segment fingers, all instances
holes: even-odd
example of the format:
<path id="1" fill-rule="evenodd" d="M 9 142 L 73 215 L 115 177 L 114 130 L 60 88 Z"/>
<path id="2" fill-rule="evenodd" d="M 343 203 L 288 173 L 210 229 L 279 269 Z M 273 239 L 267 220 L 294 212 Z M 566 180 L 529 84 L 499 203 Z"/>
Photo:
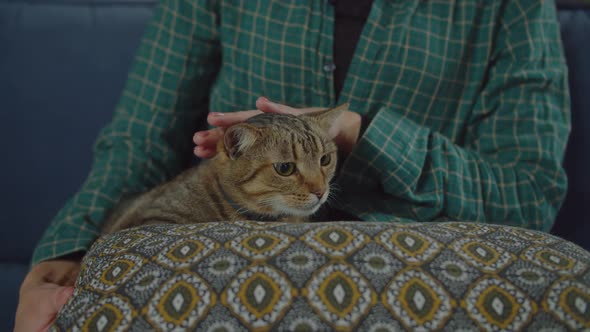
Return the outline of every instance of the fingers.
<path id="1" fill-rule="evenodd" d="M 316 107 L 300 108 L 296 108 L 281 104 L 273 102 L 264 97 L 259 97 L 256 102 L 256 107 L 263 112 L 269 113 L 290 114 L 296 115 L 324 110 L 326 108 Z"/>
<path id="2" fill-rule="evenodd" d="M 235 112 L 229 113 L 210 113 L 207 118 L 208 123 L 214 126 L 219 127 L 228 127 L 235 124 L 243 122 L 249 118 L 262 112 L 258 110 L 248 110 L 246 111 Z"/>
<path id="3" fill-rule="evenodd" d="M 223 138 L 224 128 L 243 122 L 254 115 L 261 114 L 262 112 L 258 110 L 249 110 L 230 113 L 210 113 L 207 118 L 208 124 L 218 127 L 212 129 L 196 132 L 193 137 L 193 141 L 196 146 L 193 151 L 196 156 L 200 158 L 212 158 L 216 153 L 217 142 Z"/>
<path id="4" fill-rule="evenodd" d="M 59 312 L 74 293 L 74 287 L 63 287 L 52 284 L 48 284 L 47 287 L 40 288 L 38 292 L 34 292 L 35 294 L 34 298 L 35 304 L 39 306 L 37 311 L 39 314 L 40 331 L 46 331 L 55 320 Z M 33 292 L 31 292 L 30 297 L 33 298 Z"/>
<path id="5" fill-rule="evenodd" d="M 20 287 L 19 300 L 17 307 L 14 331 L 46 331 L 54 320 L 57 314 L 73 294 L 74 288 L 65 285 L 73 285 L 80 271 L 80 262 L 68 260 L 52 260 L 37 264 L 28 273 Z"/>
<path id="6" fill-rule="evenodd" d="M 56 289 L 53 296 L 54 296 L 54 305 L 53 309 L 55 309 L 54 313 L 55 312 L 58 312 L 67 302 L 73 294 L 74 292 L 74 287 L 61 287 L 57 289 Z"/>
<path id="7" fill-rule="evenodd" d="M 256 107 L 263 112 L 273 113 L 286 114 L 294 114 L 298 113 L 297 109 L 285 105 L 272 102 L 264 97 L 259 97 L 256 102 Z"/>
<path id="8" fill-rule="evenodd" d="M 74 287 L 64 287 L 54 284 L 46 283 L 30 288 L 22 293 L 19 299 L 15 322 L 15 331 L 46 331 L 55 319 L 58 313 L 71 297 L 74 291 Z"/>
<path id="9" fill-rule="evenodd" d="M 196 145 L 193 151 L 194 155 L 200 158 L 212 158 L 216 153 L 217 142 L 223 138 L 224 129 L 231 126 L 245 121 L 251 117 L 261 113 L 298 114 L 320 110 L 320 108 L 309 108 L 299 109 L 273 102 L 264 97 L 259 97 L 256 102 L 257 110 L 250 110 L 227 113 L 221 113 L 213 112 L 208 115 L 207 120 L 210 125 L 217 127 L 212 129 L 196 132 L 193 137 L 193 141 Z"/>
<path id="10" fill-rule="evenodd" d="M 226 128 L 235 124 L 243 122 L 249 118 L 263 112 L 269 113 L 290 114 L 298 114 L 317 111 L 321 110 L 322 108 L 315 107 L 309 108 L 302 108 L 300 109 L 273 102 L 264 97 L 259 97 L 256 102 L 257 110 L 250 110 L 226 113 L 220 113 L 214 112 L 209 114 L 207 118 L 208 123 L 213 126 Z"/>
<path id="11" fill-rule="evenodd" d="M 213 157 L 215 156 L 217 152 L 216 149 L 203 148 L 203 147 L 198 146 L 194 148 L 193 152 L 197 157 L 202 158 L 208 159 Z"/>
<path id="12" fill-rule="evenodd" d="M 209 158 L 213 157 L 216 153 L 216 149 L 217 143 L 223 136 L 224 128 L 214 128 L 209 130 L 196 132 L 193 137 L 193 141 L 196 146 L 194 149 L 194 153 L 197 157 L 202 158 Z"/>
<path id="13" fill-rule="evenodd" d="M 257 98 L 256 104 L 257 110 L 250 110 L 227 113 L 210 113 L 207 118 L 208 123 L 213 126 L 220 127 L 228 127 L 245 121 L 251 117 L 263 112 L 287 114 L 295 114 L 299 112 L 299 110 L 282 104 L 274 103 L 263 97 Z"/>
<path id="14" fill-rule="evenodd" d="M 193 141 L 195 145 L 209 148 L 215 147 L 217 143 L 223 136 L 223 128 L 215 128 L 207 130 L 196 132 L 193 137 Z"/>

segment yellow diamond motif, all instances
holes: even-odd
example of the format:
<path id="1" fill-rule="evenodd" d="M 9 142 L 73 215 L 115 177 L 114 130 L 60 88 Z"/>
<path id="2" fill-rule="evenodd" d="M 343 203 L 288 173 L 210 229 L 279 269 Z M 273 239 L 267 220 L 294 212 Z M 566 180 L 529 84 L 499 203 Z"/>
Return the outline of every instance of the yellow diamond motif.
<path id="1" fill-rule="evenodd" d="M 343 257 L 357 250 L 370 239 L 364 234 L 353 228 L 342 226 L 338 227 L 328 226 L 313 227 L 303 238 L 306 243 L 318 251 L 334 257 Z"/>
<path id="2" fill-rule="evenodd" d="M 451 316 L 453 312 L 454 300 L 440 284 L 427 273 L 419 269 L 410 268 L 394 276 L 384 292 L 381 296 L 383 303 L 393 316 L 410 331 L 430 331 L 439 330 Z"/>
<path id="3" fill-rule="evenodd" d="M 186 320 L 195 306 L 200 300 L 200 298 L 195 288 L 182 279 L 175 285 L 164 293 L 157 305 L 157 309 L 164 319 L 165 320 L 176 325 L 179 325 Z"/>
<path id="4" fill-rule="evenodd" d="M 82 318 L 83 325 L 78 327 L 83 331 L 120 331 L 127 330 L 130 324 L 137 315 L 137 313 L 127 299 L 115 294 L 103 298 L 97 303 L 89 308 L 85 309 L 86 314 Z"/>
<path id="5" fill-rule="evenodd" d="M 535 258 L 544 263 L 552 266 L 557 269 L 568 269 L 566 270 L 572 269 L 575 265 L 575 261 L 562 255 L 554 250 L 543 249 L 535 254 Z"/>
<path id="6" fill-rule="evenodd" d="M 560 295 L 559 299 L 561 307 L 566 309 L 570 314 L 577 321 L 583 326 L 590 326 L 590 294 L 578 288 L 573 285 L 571 285 L 564 290 Z"/>
<path id="7" fill-rule="evenodd" d="M 488 321 L 504 329 L 506 329 L 511 324 L 518 313 L 520 306 L 516 299 L 503 289 L 495 285 L 493 285 L 483 291 L 476 303 L 476 307 L 484 314 Z"/>
<path id="8" fill-rule="evenodd" d="M 141 244 L 145 240 L 149 238 L 154 235 L 152 233 L 140 230 L 130 234 L 126 230 L 113 236 L 102 237 L 96 242 L 101 248 L 98 252 L 98 256 L 102 257 L 128 251 L 131 249 L 136 247 Z"/>
<path id="9" fill-rule="evenodd" d="M 97 271 L 92 273 L 100 273 L 100 278 L 94 279 L 89 282 L 92 289 L 105 292 L 113 290 L 119 285 L 123 283 L 134 275 L 142 266 L 144 262 L 142 258 L 139 256 L 128 254 L 123 254 L 112 260 L 106 260 L 106 262 L 101 262 L 89 268 L 94 271 Z"/>
<path id="10" fill-rule="evenodd" d="M 391 236 L 391 241 L 401 248 L 407 255 L 414 256 L 420 255 L 424 253 L 429 246 L 423 239 L 413 234 L 406 232 L 402 232 L 398 233 L 394 233 L 392 237 Z"/>
<path id="11" fill-rule="evenodd" d="M 203 316 L 210 307 L 215 305 L 216 301 L 216 295 L 210 290 L 208 285 L 196 274 L 188 272 L 180 272 L 165 281 L 142 310 L 142 314 L 157 330 L 176 331 L 180 331 L 193 330 L 195 325 Z"/>
<path id="12" fill-rule="evenodd" d="M 331 324 L 337 331 L 344 330 L 348 331 L 354 328 L 376 302 L 377 296 L 362 275 L 351 266 L 341 263 L 336 263 L 325 266 L 314 274 L 303 291 L 304 294 L 310 306 L 325 320 Z"/>
<path id="13" fill-rule="evenodd" d="M 189 261 L 201 252 L 204 247 L 202 243 L 198 241 L 192 240 L 187 240 L 182 242 L 181 242 L 176 245 L 169 250 L 165 255 L 169 259 L 173 261 Z"/>
<path id="14" fill-rule="evenodd" d="M 101 278 L 101 282 L 106 285 L 114 285 L 126 275 L 131 268 L 135 265 L 131 260 L 122 259 L 117 261 L 102 273 Z"/>
<path id="15" fill-rule="evenodd" d="M 355 284 L 350 278 L 340 271 L 336 271 L 336 272 L 328 276 L 320 286 L 319 289 L 318 294 L 320 298 L 329 311 L 337 315 L 341 318 L 349 315 L 352 311 L 360 296 L 359 290 Z"/>
<path id="16" fill-rule="evenodd" d="M 439 252 L 442 248 L 438 241 L 425 235 L 409 229 L 405 230 L 393 229 L 389 229 L 381 233 L 377 238 L 377 242 L 381 244 L 390 251 L 408 264 L 418 264 L 428 260 Z"/>
<path id="17" fill-rule="evenodd" d="M 242 241 L 242 245 L 253 253 L 258 255 L 271 250 L 279 244 L 280 240 L 275 237 L 271 235 L 265 234 L 257 234 L 247 237 Z"/>
<path id="18" fill-rule="evenodd" d="M 292 288 L 288 280 L 283 277 L 280 272 L 267 265 L 253 265 L 246 269 L 239 272 L 232 281 L 228 284 L 221 297 L 222 303 L 245 324 L 255 330 L 262 330 L 266 331 L 279 319 L 284 315 L 285 311 L 289 309 L 293 297 L 297 295 L 297 290 Z"/>
<path id="19" fill-rule="evenodd" d="M 530 300 L 525 294 L 513 285 L 506 281 L 498 277 L 490 277 L 488 278 L 480 279 L 467 293 L 461 304 L 471 319 L 477 322 L 482 330 L 520 331 L 527 324 L 537 311 L 537 306 L 535 302 Z"/>
<path id="20" fill-rule="evenodd" d="M 502 269 L 516 259 L 513 254 L 498 246 L 482 239 L 466 238 L 460 238 L 451 244 L 451 246 L 458 255 L 464 258 L 466 262 L 486 272 L 493 272 Z"/>
<path id="21" fill-rule="evenodd" d="M 109 303 L 105 304 L 92 315 L 85 323 L 82 330 L 89 331 L 110 331 L 115 329 L 121 322 L 123 318 L 123 315 L 119 309 L 112 304 Z"/>
<path id="22" fill-rule="evenodd" d="M 146 237 L 145 235 L 139 234 L 132 234 L 125 236 L 121 239 L 112 245 L 112 247 L 119 249 L 126 249 L 131 247 L 138 242 Z"/>
<path id="23" fill-rule="evenodd" d="M 522 253 L 521 256 L 524 260 L 529 261 L 541 267 L 555 272 L 561 275 L 575 275 L 587 269 L 588 265 L 582 260 L 569 256 L 570 253 L 566 251 L 562 252 L 558 251 L 555 249 L 544 246 L 531 246 Z"/>
<path id="24" fill-rule="evenodd" d="M 281 291 L 273 280 L 265 274 L 261 272 L 257 272 L 245 281 L 238 293 L 238 296 L 243 304 L 247 307 L 248 311 L 255 315 L 257 319 L 260 319 L 273 311 L 281 296 Z"/>
<path id="25" fill-rule="evenodd" d="M 205 257 L 212 251 L 218 248 L 219 244 L 206 237 L 200 236 L 194 236 L 190 238 L 177 240 L 169 244 L 161 250 L 158 250 L 159 254 L 157 254 L 156 259 L 158 262 L 164 265 L 175 269 L 188 267 L 196 263 Z"/>
<path id="26" fill-rule="evenodd" d="M 335 250 L 339 251 L 345 248 L 351 244 L 353 240 L 353 237 L 348 230 L 344 229 L 334 228 L 327 228 L 318 233 L 314 235 L 315 240 L 324 245 Z"/>
<path id="27" fill-rule="evenodd" d="M 267 259 L 278 254 L 288 247 L 288 245 L 294 240 L 288 235 L 270 230 L 254 230 L 233 238 L 229 244 L 229 248 L 242 256 L 255 260 L 262 259 L 266 260 Z"/>
<path id="28" fill-rule="evenodd" d="M 464 244 L 463 248 L 464 252 L 468 254 L 472 258 L 487 266 L 491 265 L 499 259 L 500 255 L 497 251 L 490 247 L 484 244 L 475 242 Z"/>
<path id="29" fill-rule="evenodd" d="M 408 314 L 419 324 L 422 325 L 429 321 L 433 320 L 435 313 L 438 312 L 441 305 L 441 301 L 433 289 L 419 278 L 414 278 L 402 286 L 400 293 L 400 300 L 402 304 L 407 310 Z"/>

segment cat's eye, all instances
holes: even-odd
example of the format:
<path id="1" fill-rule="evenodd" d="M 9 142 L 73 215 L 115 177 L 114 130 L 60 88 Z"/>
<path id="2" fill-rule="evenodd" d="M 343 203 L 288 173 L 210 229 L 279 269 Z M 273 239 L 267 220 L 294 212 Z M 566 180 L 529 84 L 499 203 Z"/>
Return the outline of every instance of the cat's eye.
<path id="1" fill-rule="evenodd" d="M 288 176 L 293 174 L 295 170 L 295 164 L 292 162 L 287 162 L 283 163 L 277 163 L 273 164 L 273 166 L 275 170 L 279 175 L 284 176 Z"/>
<path id="2" fill-rule="evenodd" d="M 320 158 L 320 162 L 321 166 L 326 166 L 331 162 L 331 158 L 330 154 L 325 154 Z"/>

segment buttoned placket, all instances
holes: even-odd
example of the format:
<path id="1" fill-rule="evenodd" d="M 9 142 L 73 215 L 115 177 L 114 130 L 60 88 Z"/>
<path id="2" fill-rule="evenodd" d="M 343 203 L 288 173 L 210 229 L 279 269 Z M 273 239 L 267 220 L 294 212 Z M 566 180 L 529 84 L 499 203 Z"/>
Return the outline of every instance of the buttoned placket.
<path id="1" fill-rule="evenodd" d="M 336 66 L 333 59 L 333 41 L 334 35 L 335 13 L 334 7 L 329 0 L 324 0 L 322 3 L 322 9 L 323 13 L 320 34 L 320 41 L 318 45 L 318 52 L 319 60 L 317 63 L 318 67 L 316 70 L 317 74 L 316 87 L 319 91 L 324 91 L 328 93 L 322 94 L 323 98 L 319 101 L 321 105 L 325 107 L 334 106 L 335 102 L 334 73 Z"/>
<path id="2" fill-rule="evenodd" d="M 384 6 L 389 5 L 383 0 L 375 0 L 367 18 L 366 23 L 357 42 L 357 47 L 352 57 L 351 62 L 340 92 L 338 100 L 336 100 L 336 94 L 334 84 L 334 71 L 337 69 L 333 59 L 333 52 L 335 13 L 334 7 L 330 0 L 325 0 L 322 8 L 324 12 L 319 46 L 318 51 L 320 59 L 318 71 L 317 88 L 327 92 L 325 100 L 321 100 L 322 105 L 329 105 L 334 106 L 346 102 L 352 102 L 361 98 L 365 98 L 370 91 L 359 91 L 360 88 L 369 88 L 369 84 L 365 84 L 360 87 L 353 82 L 353 76 L 364 75 L 370 77 L 374 69 L 369 63 L 375 59 L 379 53 L 380 45 L 383 34 L 382 28 L 379 21 Z M 363 114 L 365 109 L 359 105 L 355 108 L 352 104 L 350 109 L 356 109 L 359 113 Z M 357 98 L 353 100 L 350 96 L 356 96 Z M 362 53 L 363 57 L 359 57 Z"/>

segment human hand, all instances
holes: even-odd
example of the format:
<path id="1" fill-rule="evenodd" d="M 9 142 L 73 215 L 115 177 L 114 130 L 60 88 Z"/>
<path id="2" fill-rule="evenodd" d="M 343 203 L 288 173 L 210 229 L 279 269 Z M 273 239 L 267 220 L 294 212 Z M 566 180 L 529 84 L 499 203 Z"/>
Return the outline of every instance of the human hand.
<path id="1" fill-rule="evenodd" d="M 47 331 L 56 318 L 59 311 L 68 300 L 74 291 L 73 287 L 80 270 L 81 263 L 79 261 L 63 260 L 53 260 L 40 263 L 34 266 L 25 278 L 20 288 L 19 301 L 16 312 L 15 327 L 14 332 L 38 332 Z"/>
<path id="2" fill-rule="evenodd" d="M 259 97 L 256 102 L 257 110 L 250 110 L 231 113 L 213 113 L 209 114 L 207 119 L 208 123 L 216 127 L 211 129 L 197 132 L 193 135 L 193 140 L 196 145 L 194 153 L 197 157 L 204 158 L 212 158 L 216 153 L 216 147 L 217 143 L 223 136 L 225 128 L 244 121 L 253 116 L 263 112 L 295 115 L 319 111 L 323 109 L 318 107 L 306 108 L 294 108 L 284 105 L 272 102 L 263 97 Z M 361 124 L 361 118 L 359 114 L 349 111 L 345 111 L 337 120 L 331 128 L 329 133 L 340 150 L 346 153 L 350 152 L 358 140 Z"/>

